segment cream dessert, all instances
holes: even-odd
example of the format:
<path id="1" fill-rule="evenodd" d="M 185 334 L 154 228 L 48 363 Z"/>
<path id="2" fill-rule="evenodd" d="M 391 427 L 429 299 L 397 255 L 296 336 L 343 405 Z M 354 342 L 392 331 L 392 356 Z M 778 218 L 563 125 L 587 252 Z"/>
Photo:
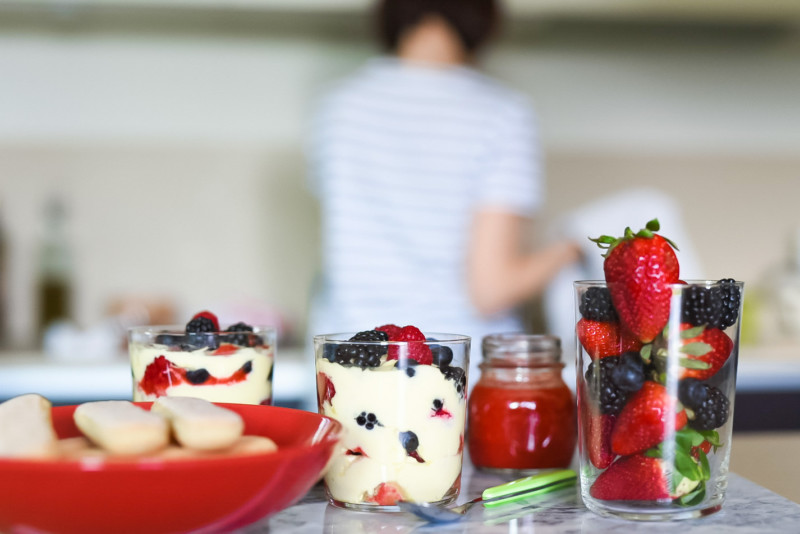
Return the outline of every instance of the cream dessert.
<path id="1" fill-rule="evenodd" d="M 129 341 L 129 349 L 133 379 L 133 401 L 151 401 L 163 396 L 194 397 L 209 401 L 251 404 L 272 404 L 272 380 L 274 360 L 274 334 L 272 330 L 251 327 L 241 322 L 221 332 L 212 313 L 202 312 L 189 322 L 185 332 L 155 327 L 132 330 Z M 198 325 L 198 317 L 204 320 Z"/>
<path id="2" fill-rule="evenodd" d="M 319 413 L 340 421 L 346 430 L 341 446 L 341 453 L 333 459 L 325 477 L 326 487 L 330 498 L 341 503 L 390 506 L 399 501 L 434 502 L 452 499 L 457 495 L 459 488 L 466 415 L 466 375 L 461 367 L 451 365 L 453 351 L 442 342 L 379 343 L 384 340 L 379 335 L 359 333 L 352 341 L 369 341 L 365 343 L 329 344 L 318 353 L 317 363 Z"/>

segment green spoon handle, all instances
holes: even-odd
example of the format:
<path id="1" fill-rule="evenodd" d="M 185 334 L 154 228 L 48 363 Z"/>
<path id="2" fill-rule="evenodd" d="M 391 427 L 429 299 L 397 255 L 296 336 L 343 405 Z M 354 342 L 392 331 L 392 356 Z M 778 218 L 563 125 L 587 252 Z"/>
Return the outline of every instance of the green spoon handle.
<path id="1" fill-rule="evenodd" d="M 550 471 L 516 480 L 486 489 L 482 494 L 483 501 L 492 500 L 491 504 L 485 501 L 485 505 L 494 505 L 516 501 L 534 495 L 543 494 L 573 485 L 577 479 L 577 473 L 570 469 Z"/>

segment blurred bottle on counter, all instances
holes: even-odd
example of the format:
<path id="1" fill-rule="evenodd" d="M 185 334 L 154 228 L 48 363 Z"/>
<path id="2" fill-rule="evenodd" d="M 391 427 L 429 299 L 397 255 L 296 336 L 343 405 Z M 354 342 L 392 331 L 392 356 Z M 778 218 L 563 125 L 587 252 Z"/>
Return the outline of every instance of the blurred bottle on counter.
<path id="1" fill-rule="evenodd" d="M 65 205 L 60 198 L 54 197 L 49 200 L 45 208 L 44 221 L 44 232 L 39 253 L 39 261 L 37 294 L 38 304 L 38 324 L 37 335 L 40 343 L 48 327 L 59 321 L 69 321 L 72 317 L 72 259 L 66 231 L 67 214 Z"/>
<path id="2" fill-rule="evenodd" d="M 4 223 L 2 216 L 3 212 L 2 207 L 0 203 L 0 349 L 8 347 L 11 343 L 9 337 L 10 335 L 8 321 L 9 314 L 8 309 L 9 302 L 8 297 L 8 287 L 9 277 L 8 273 L 9 257 L 9 248 Z"/>
<path id="3" fill-rule="evenodd" d="M 765 325 L 772 324 L 777 327 L 776 331 L 764 331 L 765 338 L 774 338 L 795 341 L 800 341 L 800 227 L 796 227 L 789 233 L 785 255 L 781 262 L 770 269 L 764 281 L 767 304 L 762 311 L 775 314 L 767 320 L 761 321 Z"/>

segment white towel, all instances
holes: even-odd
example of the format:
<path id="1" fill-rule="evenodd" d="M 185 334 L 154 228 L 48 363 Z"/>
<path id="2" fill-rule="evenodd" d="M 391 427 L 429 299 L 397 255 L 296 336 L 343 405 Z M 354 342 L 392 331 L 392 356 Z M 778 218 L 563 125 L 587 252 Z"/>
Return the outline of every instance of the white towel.
<path id="1" fill-rule="evenodd" d="M 549 333 L 561 337 L 565 364 L 565 379 L 574 389 L 574 365 L 576 357 L 576 346 L 574 337 L 575 309 L 573 282 L 580 280 L 604 280 L 602 249 L 588 239 L 602 235 L 621 236 L 628 225 L 635 233 L 650 220 L 657 217 L 661 225 L 660 234 L 670 238 L 680 249 L 676 252 L 680 265 L 680 275 L 683 280 L 704 278 L 703 271 L 682 218 L 680 207 L 677 201 L 664 192 L 653 189 L 629 189 L 600 198 L 560 217 L 548 230 L 548 235 L 553 239 L 568 238 L 583 243 L 584 262 L 564 268 L 546 289 L 543 301 Z"/>

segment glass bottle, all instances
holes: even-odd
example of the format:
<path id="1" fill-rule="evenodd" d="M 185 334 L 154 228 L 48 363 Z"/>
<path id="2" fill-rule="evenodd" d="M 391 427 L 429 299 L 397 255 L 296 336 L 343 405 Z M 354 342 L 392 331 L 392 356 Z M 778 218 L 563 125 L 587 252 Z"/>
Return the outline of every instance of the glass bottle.
<path id="1" fill-rule="evenodd" d="M 483 359 L 480 378 L 470 395 L 468 416 L 467 443 L 471 460 L 478 469 L 508 471 L 524 474 L 542 469 L 568 467 L 573 457 L 577 438 L 575 401 L 571 391 L 562 379 L 561 347 L 560 338 L 553 336 L 517 334 L 498 334 L 485 337 L 482 344 Z"/>
<path id="2" fill-rule="evenodd" d="M 55 198 L 50 200 L 46 207 L 45 214 L 45 232 L 40 251 L 38 281 L 38 333 L 40 342 L 47 328 L 54 322 L 71 319 L 71 301 L 72 297 L 71 284 L 71 258 L 68 241 L 66 234 L 66 210 L 62 202 Z"/>

